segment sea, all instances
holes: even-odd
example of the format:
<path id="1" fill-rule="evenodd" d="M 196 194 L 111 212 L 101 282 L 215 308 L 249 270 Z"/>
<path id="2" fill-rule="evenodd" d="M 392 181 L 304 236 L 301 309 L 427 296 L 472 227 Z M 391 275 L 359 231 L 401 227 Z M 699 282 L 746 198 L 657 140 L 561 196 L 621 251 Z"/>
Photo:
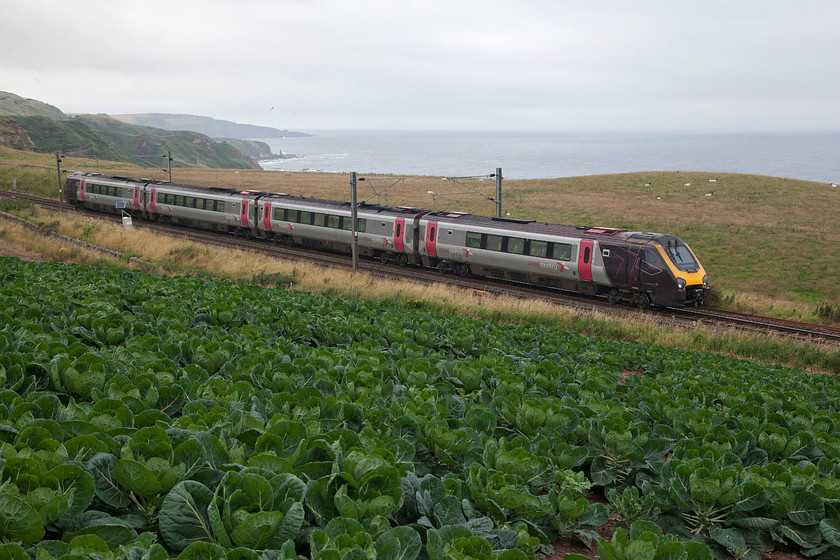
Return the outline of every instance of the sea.
<path id="1" fill-rule="evenodd" d="M 491 175 L 500 168 L 505 179 L 535 179 L 650 171 L 692 171 L 714 173 L 744 173 L 830 183 L 840 183 L 840 132 L 778 133 L 549 132 L 543 131 L 394 131 L 372 130 L 321 130 L 308 132 L 311 136 L 259 139 L 271 147 L 273 153 L 296 156 L 263 160 L 259 164 L 266 170 L 346 173 L 454 177 L 479 177 Z"/>

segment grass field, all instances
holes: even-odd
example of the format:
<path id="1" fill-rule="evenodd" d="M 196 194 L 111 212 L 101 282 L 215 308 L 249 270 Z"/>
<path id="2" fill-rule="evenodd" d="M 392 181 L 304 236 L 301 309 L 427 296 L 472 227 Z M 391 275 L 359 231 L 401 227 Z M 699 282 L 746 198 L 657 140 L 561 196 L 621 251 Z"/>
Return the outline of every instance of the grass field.
<path id="1" fill-rule="evenodd" d="M 840 261 L 840 189 L 825 184 L 762 176 L 693 172 L 646 172 L 538 180 L 506 180 L 503 184 L 503 211 L 512 217 L 578 225 L 597 225 L 676 234 L 692 247 L 709 274 L 716 306 L 811 321 L 840 323 L 840 293 L 835 282 Z M 414 206 L 436 210 L 449 209 L 488 215 L 495 213 L 495 204 L 480 195 L 466 193 L 468 186 L 492 197 L 495 193 L 495 181 L 463 180 L 453 181 L 431 176 L 398 178 L 366 175 L 358 184 L 360 200 L 396 206 Z M 205 169 L 176 169 L 172 175 L 175 182 L 291 193 L 296 195 L 350 200 L 349 175 Z M 0 149 L 0 188 L 9 189 L 15 177 L 20 189 L 57 196 L 56 158 Z M 159 169 L 145 169 L 108 162 L 67 158 L 61 164 L 65 169 L 166 179 L 166 173 Z"/>

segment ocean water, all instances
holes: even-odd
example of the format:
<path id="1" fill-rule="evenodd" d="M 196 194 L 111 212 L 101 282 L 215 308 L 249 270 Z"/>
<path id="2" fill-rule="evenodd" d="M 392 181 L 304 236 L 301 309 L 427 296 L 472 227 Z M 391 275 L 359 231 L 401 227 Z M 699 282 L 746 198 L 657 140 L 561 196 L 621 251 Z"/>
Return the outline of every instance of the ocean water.
<path id="1" fill-rule="evenodd" d="M 840 182 L 840 133 L 657 133 L 462 131 L 313 131 L 309 137 L 258 139 L 270 145 L 274 153 L 295 154 L 298 158 L 261 161 L 263 169 L 283 171 L 354 172 L 362 174 L 419 175 L 461 177 L 489 175 L 499 168 L 506 179 L 550 178 L 644 171 L 696 171 L 714 173 L 733 172 L 781 177 L 831 183 Z"/>

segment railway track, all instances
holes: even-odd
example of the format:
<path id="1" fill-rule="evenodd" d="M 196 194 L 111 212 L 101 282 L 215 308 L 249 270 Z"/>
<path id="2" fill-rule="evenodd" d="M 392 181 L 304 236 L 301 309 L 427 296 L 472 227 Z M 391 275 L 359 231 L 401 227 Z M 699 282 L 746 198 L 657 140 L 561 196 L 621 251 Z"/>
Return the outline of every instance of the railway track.
<path id="1" fill-rule="evenodd" d="M 517 298 L 538 299 L 588 312 L 623 318 L 646 317 L 663 325 L 678 328 L 689 328 L 703 325 L 712 328 L 757 334 L 774 334 L 817 344 L 840 344 L 840 328 L 705 308 L 673 308 L 645 311 L 626 306 L 610 304 L 600 297 L 588 296 L 475 277 L 462 278 L 457 276 L 443 275 L 436 271 L 411 267 L 399 267 L 371 260 L 360 260 L 357 268 L 373 276 L 385 279 L 399 279 L 427 283 L 444 283 L 490 295 L 505 295 Z M 326 267 L 350 269 L 353 263 L 350 256 L 297 247 L 288 247 L 236 237 L 227 233 L 189 229 L 183 227 L 136 220 L 133 226 L 147 228 L 173 236 L 222 247 L 243 249 L 280 259 L 299 260 Z M 29 201 L 50 210 L 59 210 L 58 200 L 18 192 L 0 191 L 0 197 Z M 73 212 L 99 219 L 121 221 L 121 215 L 85 211 L 72 208 Z"/>

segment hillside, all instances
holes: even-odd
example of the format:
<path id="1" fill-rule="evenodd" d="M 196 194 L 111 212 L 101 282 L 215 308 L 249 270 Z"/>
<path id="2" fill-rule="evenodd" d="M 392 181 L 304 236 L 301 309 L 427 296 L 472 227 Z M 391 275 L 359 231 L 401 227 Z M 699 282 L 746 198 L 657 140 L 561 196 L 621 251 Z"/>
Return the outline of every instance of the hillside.
<path id="1" fill-rule="evenodd" d="M 110 115 L 115 119 L 130 124 L 153 127 L 171 131 L 182 131 L 186 130 L 203 134 L 215 138 L 245 139 L 254 138 L 274 138 L 308 136 L 308 134 L 255 125 L 243 124 L 201 116 L 182 114 L 149 113 L 145 114 L 132 114 Z"/>
<path id="2" fill-rule="evenodd" d="M 172 153 L 172 167 L 201 167 L 243 169 L 259 169 L 256 159 L 270 155 L 270 148 L 264 143 L 242 140 L 218 141 L 205 134 L 183 130 L 177 131 L 128 124 L 103 114 L 69 116 L 53 106 L 5 92 L 0 92 L 0 145 L 22 150 L 44 153 L 62 152 L 67 155 L 132 163 L 145 168 L 162 166 L 162 155 Z"/>
<path id="3" fill-rule="evenodd" d="M 41 116 L 56 119 L 66 119 L 67 117 L 60 109 L 37 100 L 27 99 L 11 93 L 0 91 L 0 115 L 17 116 Z"/>

